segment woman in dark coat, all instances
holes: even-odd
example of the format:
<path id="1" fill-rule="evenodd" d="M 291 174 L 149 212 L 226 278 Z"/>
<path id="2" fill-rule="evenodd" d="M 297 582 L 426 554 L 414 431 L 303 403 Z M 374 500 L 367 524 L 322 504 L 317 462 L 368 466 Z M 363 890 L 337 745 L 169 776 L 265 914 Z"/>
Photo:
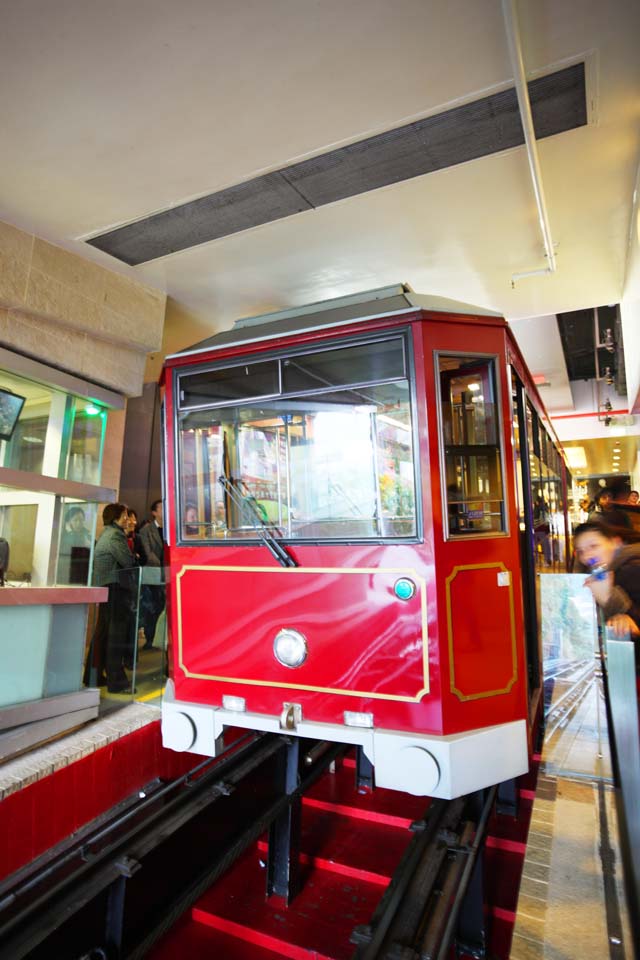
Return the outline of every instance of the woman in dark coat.
<path id="1" fill-rule="evenodd" d="M 93 654 L 90 659 L 98 668 L 98 682 L 101 686 L 105 681 L 109 692 L 118 693 L 128 691 L 131 685 L 125 672 L 123 662 L 127 654 L 132 613 L 130 576 L 123 572 L 134 568 L 134 559 L 128 545 L 125 530 L 128 519 L 128 507 L 121 503 L 107 504 L 103 511 L 104 528 L 97 542 L 94 553 L 93 585 L 108 587 L 109 594 L 107 603 L 101 604 L 91 647 Z M 85 669 L 85 683 L 88 683 L 90 664 L 89 660 Z"/>

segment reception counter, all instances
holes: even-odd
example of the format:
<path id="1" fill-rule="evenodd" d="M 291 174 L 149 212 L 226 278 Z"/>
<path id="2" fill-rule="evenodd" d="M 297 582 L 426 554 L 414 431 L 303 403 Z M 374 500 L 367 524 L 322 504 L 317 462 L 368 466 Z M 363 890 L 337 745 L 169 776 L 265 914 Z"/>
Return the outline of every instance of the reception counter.
<path id="1" fill-rule="evenodd" d="M 16 744 L 22 749 L 46 735 L 50 736 L 89 719 L 88 708 L 97 716 L 97 692 L 83 690 L 82 677 L 85 646 L 90 605 L 107 601 L 107 589 L 95 587 L 34 587 L 23 585 L 0 587 L 0 760 L 16 751 Z M 56 719 L 47 725 L 47 717 Z M 31 737 L 37 730 L 38 735 L 34 741 Z M 3 748 L 3 742 L 12 746 Z"/>

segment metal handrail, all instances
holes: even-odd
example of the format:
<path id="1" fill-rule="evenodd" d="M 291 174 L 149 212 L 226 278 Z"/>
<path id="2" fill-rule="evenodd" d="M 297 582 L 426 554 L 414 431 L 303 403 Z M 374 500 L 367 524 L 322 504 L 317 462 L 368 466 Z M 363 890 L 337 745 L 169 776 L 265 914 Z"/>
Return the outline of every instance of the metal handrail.
<path id="1" fill-rule="evenodd" d="M 600 651 L 613 774 L 614 778 L 620 847 L 624 874 L 624 885 L 635 959 L 640 960 L 640 734 L 634 644 L 629 638 L 615 639 L 609 636 L 606 630 L 601 632 Z"/>

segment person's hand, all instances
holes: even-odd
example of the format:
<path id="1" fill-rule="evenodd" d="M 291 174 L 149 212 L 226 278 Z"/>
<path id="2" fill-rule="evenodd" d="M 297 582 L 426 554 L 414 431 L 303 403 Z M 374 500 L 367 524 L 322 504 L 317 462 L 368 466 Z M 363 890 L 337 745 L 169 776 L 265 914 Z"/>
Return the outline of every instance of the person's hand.
<path id="1" fill-rule="evenodd" d="M 640 636 L 640 629 L 632 618 L 626 614 L 616 614 L 607 621 L 606 625 L 614 637 L 624 637 L 628 634 L 632 637 L 636 637 Z"/>
<path id="2" fill-rule="evenodd" d="M 604 606 L 610 598 L 613 586 L 613 573 L 609 571 L 603 578 L 597 578 L 592 576 L 587 578 L 584 585 L 590 589 L 596 603 L 600 606 Z"/>

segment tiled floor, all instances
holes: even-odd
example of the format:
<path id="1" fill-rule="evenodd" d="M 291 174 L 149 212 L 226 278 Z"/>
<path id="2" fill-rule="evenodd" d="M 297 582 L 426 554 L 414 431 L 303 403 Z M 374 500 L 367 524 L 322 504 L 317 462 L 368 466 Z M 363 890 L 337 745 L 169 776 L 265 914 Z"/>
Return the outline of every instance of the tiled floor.
<path id="1" fill-rule="evenodd" d="M 0 800 L 36 781 L 41 779 L 134 731 L 147 724 L 157 721 L 161 714 L 157 707 L 144 704 L 126 704 L 118 712 L 98 718 L 76 732 L 37 748 L 22 756 L 4 763 L 0 770 Z"/>
<path id="2" fill-rule="evenodd" d="M 166 678 L 166 651 L 162 645 L 162 640 L 155 644 L 152 650 L 147 650 L 142 646 L 144 637 L 140 635 L 135 671 L 127 670 L 127 675 L 131 682 L 132 686 L 130 690 L 117 694 L 109 693 L 106 687 L 101 687 L 100 716 L 105 716 L 126 704 L 135 701 L 160 706 Z"/>

